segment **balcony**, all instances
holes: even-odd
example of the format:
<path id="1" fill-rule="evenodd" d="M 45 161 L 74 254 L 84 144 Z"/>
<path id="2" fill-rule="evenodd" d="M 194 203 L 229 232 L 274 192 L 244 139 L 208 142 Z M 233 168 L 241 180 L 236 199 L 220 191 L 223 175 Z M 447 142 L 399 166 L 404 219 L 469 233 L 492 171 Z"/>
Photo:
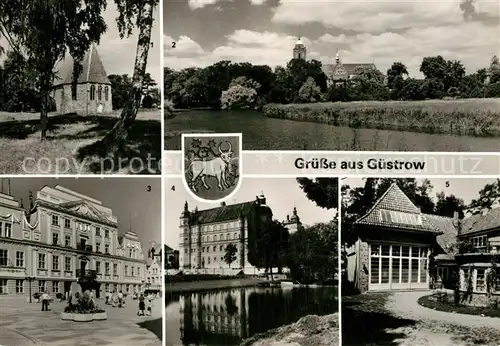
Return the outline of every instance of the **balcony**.
<path id="1" fill-rule="evenodd" d="M 480 245 L 475 245 L 468 241 L 464 241 L 461 245 L 460 243 L 459 253 L 464 254 L 500 254 L 500 241 L 497 240 L 493 241 L 487 241 Z"/>
<path id="2" fill-rule="evenodd" d="M 77 250 L 78 250 L 90 253 L 92 252 L 92 247 L 91 245 L 87 245 L 77 244 Z"/>
<path id="3" fill-rule="evenodd" d="M 95 270 L 87 270 L 77 269 L 76 272 L 77 277 L 80 278 L 86 278 L 93 279 L 97 278 L 97 271 Z"/>

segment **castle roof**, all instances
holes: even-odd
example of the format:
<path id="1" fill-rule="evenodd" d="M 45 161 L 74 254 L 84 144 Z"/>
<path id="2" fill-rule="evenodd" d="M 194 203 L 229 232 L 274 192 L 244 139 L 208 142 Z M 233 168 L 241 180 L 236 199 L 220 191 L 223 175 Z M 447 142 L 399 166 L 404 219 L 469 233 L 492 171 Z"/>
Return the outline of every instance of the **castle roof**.
<path id="1" fill-rule="evenodd" d="M 348 75 L 351 75 L 356 74 L 358 69 L 376 69 L 376 66 L 372 63 L 344 63 L 338 62 L 340 63 L 330 64 L 323 64 L 322 67 L 323 72 L 327 75 L 331 75 L 335 73 L 333 72 L 339 67 L 344 69 Z"/>
<path id="2" fill-rule="evenodd" d="M 90 83 L 103 84 L 111 84 L 99 55 L 97 49 L 93 44 L 82 59 L 82 71 L 77 81 L 78 84 Z M 54 86 L 63 85 L 72 83 L 73 67 L 73 61 L 72 57 L 68 55 L 60 64 L 54 82 Z"/>
<path id="3" fill-rule="evenodd" d="M 222 205 L 218 207 L 204 210 L 200 210 L 191 213 L 191 222 L 199 224 L 203 224 L 220 222 L 224 221 L 237 220 L 242 216 L 246 216 L 250 213 L 252 206 L 257 202 L 252 201 L 250 202 L 245 202 L 236 204 L 228 205 Z"/>

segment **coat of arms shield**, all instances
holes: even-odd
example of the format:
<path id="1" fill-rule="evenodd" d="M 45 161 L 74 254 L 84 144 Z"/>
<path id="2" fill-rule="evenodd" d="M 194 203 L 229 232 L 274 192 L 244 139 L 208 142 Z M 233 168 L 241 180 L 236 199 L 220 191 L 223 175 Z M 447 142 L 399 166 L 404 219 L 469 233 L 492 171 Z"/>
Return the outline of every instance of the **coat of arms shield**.
<path id="1" fill-rule="evenodd" d="M 197 200 L 215 202 L 228 198 L 235 193 L 241 184 L 242 166 L 242 137 L 241 133 L 230 133 L 226 134 L 182 134 L 182 150 L 183 158 L 182 163 L 183 181 L 185 186 Z"/>

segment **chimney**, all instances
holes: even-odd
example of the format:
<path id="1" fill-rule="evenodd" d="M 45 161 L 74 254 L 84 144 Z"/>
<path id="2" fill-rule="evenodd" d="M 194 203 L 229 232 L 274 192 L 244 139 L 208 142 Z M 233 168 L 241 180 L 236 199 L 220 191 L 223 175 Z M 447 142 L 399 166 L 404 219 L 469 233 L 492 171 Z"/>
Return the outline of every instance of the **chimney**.
<path id="1" fill-rule="evenodd" d="M 457 229 L 457 235 L 460 236 L 461 234 L 461 221 L 459 217 L 459 212 L 457 211 L 455 211 L 453 215 L 453 224 Z"/>

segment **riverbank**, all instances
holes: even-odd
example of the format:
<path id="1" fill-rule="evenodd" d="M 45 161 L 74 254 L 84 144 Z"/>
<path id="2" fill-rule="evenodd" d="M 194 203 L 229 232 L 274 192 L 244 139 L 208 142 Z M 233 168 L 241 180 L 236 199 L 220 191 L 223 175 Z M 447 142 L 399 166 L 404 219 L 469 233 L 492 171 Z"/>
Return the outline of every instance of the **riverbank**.
<path id="1" fill-rule="evenodd" d="M 298 346 L 335 346 L 339 345 L 339 322 L 338 313 L 322 316 L 311 315 L 304 316 L 295 323 L 277 328 L 261 334 L 254 335 L 253 337 L 242 342 L 240 346 Z"/>
<path id="2" fill-rule="evenodd" d="M 165 291 L 168 295 L 168 293 L 183 293 L 185 292 L 196 293 L 215 290 L 257 286 L 259 283 L 266 282 L 266 280 L 262 278 L 243 278 L 241 279 L 215 280 L 205 281 L 180 282 L 176 283 L 167 283 L 165 286 Z"/>
<path id="3" fill-rule="evenodd" d="M 406 131 L 436 134 L 444 134 L 480 137 L 500 137 L 500 99 L 461 99 L 457 100 L 394 101 L 386 101 L 334 102 L 307 104 L 268 104 L 263 107 L 263 112 L 266 117 L 273 118 L 327 124 L 337 126 L 347 126 L 351 128 L 362 128 L 384 130 Z"/>

